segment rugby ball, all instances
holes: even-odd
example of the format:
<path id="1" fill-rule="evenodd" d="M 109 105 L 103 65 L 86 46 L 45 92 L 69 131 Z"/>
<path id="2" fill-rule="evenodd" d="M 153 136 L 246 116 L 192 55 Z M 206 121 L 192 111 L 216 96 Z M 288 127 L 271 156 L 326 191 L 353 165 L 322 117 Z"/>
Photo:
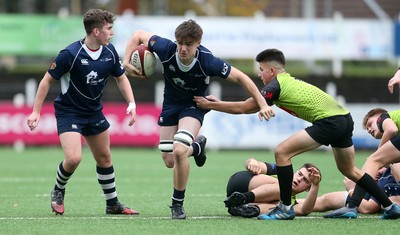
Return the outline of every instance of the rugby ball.
<path id="1" fill-rule="evenodd" d="M 148 47 L 143 44 L 141 44 L 132 52 L 130 63 L 137 69 L 141 72 L 143 76 L 148 77 L 152 75 L 155 72 L 156 68 L 156 58 L 155 54 L 150 51 Z"/>

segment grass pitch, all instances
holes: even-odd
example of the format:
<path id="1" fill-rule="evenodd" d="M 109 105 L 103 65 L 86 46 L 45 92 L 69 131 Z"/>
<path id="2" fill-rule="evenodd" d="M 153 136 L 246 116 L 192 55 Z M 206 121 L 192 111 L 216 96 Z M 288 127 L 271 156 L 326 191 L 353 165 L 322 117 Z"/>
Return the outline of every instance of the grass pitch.
<path id="1" fill-rule="evenodd" d="M 305 217 L 297 217 L 291 221 L 260 221 L 256 219 L 233 218 L 228 213 L 223 203 L 227 180 L 235 171 L 242 170 L 246 159 L 251 156 L 264 161 L 275 162 L 271 151 L 208 151 L 208 159 L 204 167 L 198 168 L 191 159 L 191 171 L 185 199 L 185 208 L 188 219 L 181 221 L 171 220 L 170 209 L 172 190 L 172 171 L 164 166 L 158 150 L 154 149 L 120 148 L 112 148 L 118 196 L 121 202 L 140 212 L 140 216 L 111 216 L 105 214 L 105 200 L 96 178 L 95 163 L 88 149 L 84 149 L 82 162 L 67 185 L 65 201 L 65 215 L 57 216 L 51 213 L 50 202 L 50 192 L 54 184 L 57 166 L 63 160 L 63 154 L 60 148 L 55 147 L 39 148 L 29 148 L 17 154 L 12 148 L 2 147 L 0 151 L 0 234 L 175 234 L 217 234 L 221 235 L 248 234 L 362 234 L 394 234 L 398 232 L 399 221 L 382 221 L 378 215 L 362 215 L 356 220 L 336 219 L 322 219 L 323 213 L 314 213 Z M 306 162 L 312 162 L 320 168 L 323 176 L 319 195 L 329 191 L 343 190 L 343 177 L 336 168 L 332 153 L 328 151 L 316 151 L 293 158 L 293 165 L 296 169 Z M 370 152 L 358 151 L 356 155 L 356 163 L 360 168 Z"/>

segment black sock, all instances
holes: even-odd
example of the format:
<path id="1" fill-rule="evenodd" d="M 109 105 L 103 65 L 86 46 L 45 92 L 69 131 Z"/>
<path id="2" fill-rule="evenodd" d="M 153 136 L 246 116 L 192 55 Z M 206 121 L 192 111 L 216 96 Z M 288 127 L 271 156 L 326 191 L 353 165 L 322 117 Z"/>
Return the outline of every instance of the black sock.
<path id="1" fill-rule="evenodd" d="M 199 155 L 201 150 L 200 151 L 200 147 L 198 143 L 197 142 L 193 142 L 191 145 L 193 149 L 192 157 L 193 156 L 197 156 Z"/>
<path id="2" fill-rule="evenodd" d="M 289 206 L 291 205 L 292 189 L 293 173 L 293 169 L 291 163 L 290 165 L 284 166 L 276 166 L 280 190 L 280 199 L 284 205 Z"/>
<path id="3" fill-rule="evenodd" d="M 96 170 L 97 174 L 98 182 L 100 185 L 106 198 L 106 205 L 108 206 L 115 205 L 118 201 L 118 199 L 115 184 L 115 176 L 113 166 L 111 166 L 107 168 L 102 168 L 98 166 L 96 166 Z"/>
<path id="4" fill-rule="evenodd" d="M 366 192 L 362 187 L 357 184 L 356 183 L 356 187 L 354 189 L 352 196 L 348 199 L 347 206 L 350 208 L 358 207 L 361 203 L 362 200 L 365 196 Z"/>
<path id="5" fill-rule="evenodd" d="M 177 190 L 174 188 L 172 199 L 172 205 L 178 204 L 183 205 L 185 194 L 185 190 L 179 191 L 181 190 Z"/>
<path id="6" fill-rule="evenodd" d="M 67 183 L 71 176 L 72 176 L 73 172 L 71 173 L 66 172 L 64 168 L 63 167 L 63 162 L 61 162 L 58 167 L 56 178 L 56 183 L 54 187 L 54 190 L 58 190 L 62 192 L 64 196 L 65 191 L 65 188 Z"/>
<path id="7" fill-rule="evenodd" d="M 382 205 L 383 207 L 387 207 L 393 204 L 381 188 L 380 189 L 378 185 L 376 182 L 369 174 L 365 173 L 360 179 L 357 183 L 357 185 L 359 185 L 361 187 L 372 196 L 378 200 Z"/>
<path id="8" fill-rule="evenodd" d="M 245 198 L 245 202 L 247 203 L 251 203 L 255 201 L 255 195 L 254 193 L 250 191 L 251 192 L 245 192 L 244 194 Z"/>

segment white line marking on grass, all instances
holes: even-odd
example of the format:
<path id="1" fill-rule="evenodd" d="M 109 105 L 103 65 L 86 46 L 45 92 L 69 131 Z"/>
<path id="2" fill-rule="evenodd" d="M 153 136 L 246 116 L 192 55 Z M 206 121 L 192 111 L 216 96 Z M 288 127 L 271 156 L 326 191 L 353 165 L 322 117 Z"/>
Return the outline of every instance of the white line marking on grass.
<path id="1" fill-rule="evenodd" d="M 171 220 L 171 217 L 150 217 L 142 216 L 144 217 L 138 216 L 123 216 L 125 215 L 117 216 L 112 216 L 90 217 L 68 217 L 62 216 L 57 215 L 50 217 L 0 217 L 0 220 L 52 220 L 56 219 L 71 220 L 78 220 L 76 219 L 83 220 L 102 220 L 106 219 L 113 220 L 130 220 L 134 219 L 141 220 Z M 186 217 L 189 219 L 201 220 L 202 219 L 230 219 L 233 217 L 229 216 L 198 216 L 194 217 Z"/>
<path id="2" fill-rule="evenodd" d="M 106 219 L 111 220 L 171 220 L 171 217 L 163 217 L 137 216 L 127 216 L 121 215 L 119 216 L 111 216 L 89 217 L 70 217 L 66 216 L 32 217 L 0 217 L 0 220 L 53 220 L 57 219 L 68 220 L 102 220 Z M 198 220 L 221 219 L 233 219 L 234 217 L 228 215 L 226 216 L 199 216 L 187 217 L 188 220 Z M 326 219 L 322 217 L 314 216 L 303 216 L 301 217 L 296 217 L 295 220 L 310 219 L 327 220 L 333 220 L 337 221 L 344 220 L 349 220 L 349 219 Z M 380 216 L 363 216 L 357 219 L 380 219 Z M 351 220 L 355 219 L 350 219 Z"/>

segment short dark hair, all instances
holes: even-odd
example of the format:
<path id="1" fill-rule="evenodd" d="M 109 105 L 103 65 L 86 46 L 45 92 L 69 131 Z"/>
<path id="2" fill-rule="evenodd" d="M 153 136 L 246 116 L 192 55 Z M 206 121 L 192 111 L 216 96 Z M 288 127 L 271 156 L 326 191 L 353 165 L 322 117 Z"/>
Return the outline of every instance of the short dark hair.
<path id="1" fill-rule="evenodd" d="M 259 62 L 269 62 L 274 61 L 280 64 L 284 67 L 286 61 L 283 52 L 277 49 L 268 49 L 261 51 L 256 57 L 256 61 Z"/>
<path id="2" fill-rule="evenodd" d="M 87 34 L 89 34 L 95 29 L 93 28 L 97 28 L 101 29 L 105 23 L 113 23 L 115 19 L 114 14 L 102 9 L 90 9 L 84 14 L 83 21 L 84 27 Z"/>
<path id="3" fill-rule="evenodd" d="M 311 163 L 307 163 L 303 164 L 300 168 L 300 169 L 303 168 L 307 169 L 312 167 L 316 168 L 320 175 L 320 183 L 322 180 L 322 174 L 319 168 L 315 165 Z"/>
<path id="4" fill-rule="evenodd" d="M 191 41 L 199 41 L 202 39 L 203 31 L 201 27 L 195 21 L 190 19 L 190 20 L 185 21 L 178 26 L 175 31 L 175 37 L 178 42 Z"/>
<path id="5" fill-rule="evenodd" d="M 363 119 L 362 125 L 363 129 L 366 129 L 367 121 L 369 118 L 377 114 L 387 113 L 387 110 L 386 110 L 382 108 L 375 108 L 371 110 L 365 115 L 365 117 Z"/>

